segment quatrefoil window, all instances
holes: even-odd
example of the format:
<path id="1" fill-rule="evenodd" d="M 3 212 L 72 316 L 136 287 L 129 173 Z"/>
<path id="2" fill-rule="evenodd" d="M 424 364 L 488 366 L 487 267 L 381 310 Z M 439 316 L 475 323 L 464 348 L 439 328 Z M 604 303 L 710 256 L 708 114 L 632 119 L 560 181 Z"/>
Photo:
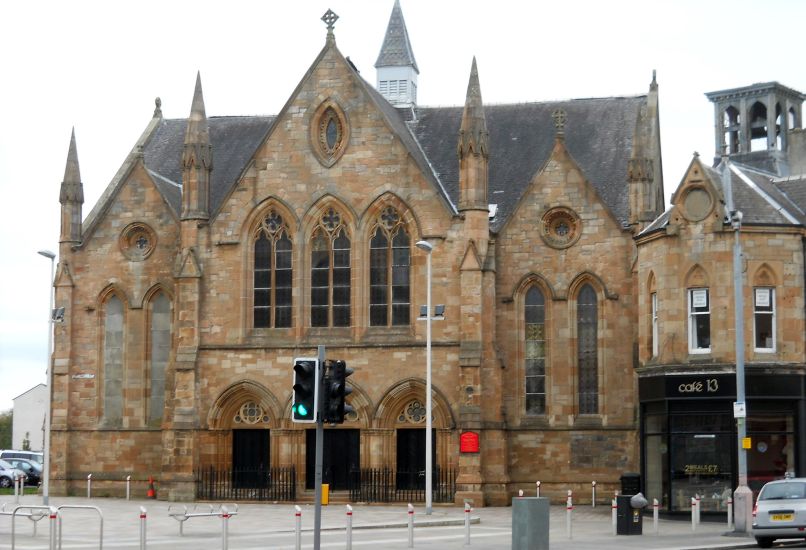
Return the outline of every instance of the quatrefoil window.
<path id="1" fill-rule="evenodd" d="M 329 168 L 343 155 L 349 136 L 349 129 L 345 114 L 336 102 L 332 100 L 326 100 L 317 109 L 311 119 L 311 144 L 314 152 L 321 163 Z"/>
<path id="2" fill-rule="evenodd" d="M 254 424 L 269 422 L 269 417 L 260 405 L 253 401 L 248 401 L 242 405 L 235 415 L 233 419 L 235 423 Z"/>
<path id="3" fill-rule="evenodd" d="M 144 261 L 153 251 L 157 241 L 155 232 L 147 224 L 137 222 L 126 226 L 119 236 L 119 246 L 124 255 L 131 261 Z"/>

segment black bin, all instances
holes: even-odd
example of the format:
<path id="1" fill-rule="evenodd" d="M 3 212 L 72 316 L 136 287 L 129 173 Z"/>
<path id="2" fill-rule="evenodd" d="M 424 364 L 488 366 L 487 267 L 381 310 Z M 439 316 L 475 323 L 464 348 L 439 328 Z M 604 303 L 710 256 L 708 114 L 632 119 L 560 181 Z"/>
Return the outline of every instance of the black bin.
<path id="1" fill-rule="evenodd" d="M 617 520 L 616 531 L 617 535 L 642 535 L 642 513 L 641 509 L 632 507 L 630 503 L 631 496 L 627 495 L 617 495 Z"/>
<path id="2" fill-rule="evenodd" d="M 621 489 L 620 494 L 625 495 L 634 495 L 641 492 L 641 478 L 640 474 L 627 472 L 622 474 L 620 478 L 621 484 Z"/>

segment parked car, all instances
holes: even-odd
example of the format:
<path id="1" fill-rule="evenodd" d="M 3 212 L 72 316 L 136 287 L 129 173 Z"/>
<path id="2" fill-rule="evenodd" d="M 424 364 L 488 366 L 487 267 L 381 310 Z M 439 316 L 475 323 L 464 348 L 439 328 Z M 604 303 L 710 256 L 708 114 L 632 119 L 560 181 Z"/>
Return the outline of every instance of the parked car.
<path id="1" fill-rule="evenodd" d="M 772 481 L 765 484 L 759 493 L 753 512 L 752 534 L 760 548 L 770 548 L 775 539 L 806 539 L 806 478 L 793 478 L 788 479 Z"/>
<path id="2" fill-rule="evenodd" d="M 44 460 L 42 452 L 21 450 L 0 450 L 0 459 L 7 460 L 11 458 L 19 458 L 32 461 L 42 465 Z"/>
<path id="3" fill-rule="evenodd" d="M 14 479 L 21 476 L 21 477 L 25 478 L 26 476 L 24 472 L 15 468 L 10 464 L 0 458 L 0 488 L 7 488 L 12 487 L 14 483 Z"/>
<path id="4" fill-rule="evenodd" d="M 4 459 L 15 468 L 22 471 L 26 474 L 27 478 L 26 484 L 31 485 L 39 485 L 42 477 L 42 465 L 30 460 L 19 458 Z"/>

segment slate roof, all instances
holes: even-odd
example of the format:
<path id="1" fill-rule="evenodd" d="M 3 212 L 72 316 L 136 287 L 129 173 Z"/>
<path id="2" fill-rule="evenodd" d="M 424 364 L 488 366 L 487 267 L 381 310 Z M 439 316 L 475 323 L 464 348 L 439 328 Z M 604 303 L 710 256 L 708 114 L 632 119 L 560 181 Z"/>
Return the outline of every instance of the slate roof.
<path id="1" fill-rule="evenodd" d="M 231 117 L 210 117 L 208 121 L 213 157 L 213 168 L 211 178 L 211 213 L 215 213 L 266 135 L 276 117 L 270 116 L 233 116 Z M 146 168 L 155 175 L 154 181 L 176 213 L 181 213 L 182 151 L 188 119 L 164 119 L 160 123 L 144 147 L 144 157 Z"/>
<path id="2" fill-rule="evenodd" d="M 530 181 L 547 160 L 553 147 L 556 133 L 551 114 L 557 108 L 565 109 L 568 118 L 565 128 L 566 147 L 607 206 L 619 221 L 626 222 L 628 218 L 627 164 L 630 156 L 637 117 L 647 98 L 642 96 L 582 99 L 534 103 L 485 105 L 490 154 L 488 202 L 499 206 L 490 228 L 496 232 L 511 214 Z M 459 165 L 456 148 L 463 107 L 414 107 L 415 118 L 407 122 L 454 204 L 458 203 L 459 185 Z M 411 113 L 408 108 L 400 113 Z"/>

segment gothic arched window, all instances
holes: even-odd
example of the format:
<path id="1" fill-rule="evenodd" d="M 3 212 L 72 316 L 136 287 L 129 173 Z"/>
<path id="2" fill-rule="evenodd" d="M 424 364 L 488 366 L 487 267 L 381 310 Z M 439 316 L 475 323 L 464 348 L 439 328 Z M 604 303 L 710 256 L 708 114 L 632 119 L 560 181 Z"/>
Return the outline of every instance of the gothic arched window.
<path id="1" fill-rule="evenodd" d="M 165 392 L 165 374 L 171 348 L 171 304 L 165 293 L 160 292 L 150 301 L 150 392 L 148 421 L 153 422 L 161 420 L 163 415 Z"/>
<path id="2" fill-rule="evenodd" d="M 255 235 L 254 254 L 254 328 L 287 328 L 291 326 L 292 286 L 292 245 L 287 226 L 282 218 L 275 210 L 271 210 L 261 223 Z"/>
<path id="3" fill-rule="evenodd" d="M 527 415 L 535 415 L 546 414 L 546 397 L 545 382 L 547 346 L 545 324 L 545 297 L 539 288 L 532 286 L 526 293 L 524 306 L 525 328 L 525 410 Z"/>
<path id="4" fill-rule="evenodd" d="M 123 369 L 124 347 L 124 312 L 123 303 L 116 295 L 111 295 L 104 304 L 103 331 L 103 418 L 104 424 L 111 426 L 118 426 L 122 423 L 123 403 Z"/>
<path id="5" fill-rule="evenodd" d="M 313 233 L 311 243 L 311 327 L 350 327 L 351 273 L 351 257 L 350 248 L 351 242 L 341 217 L 333 208 L 329 208 L 321 218 Z"/>
<path id="6" fill-rule="evenodd" d="M 578 390 L 579 414 L 598 414 L 598 308 L 596 292 L 590 284 L 585 284 L 581 289 L 577 298 L 578 376 Z"/>
<path id="7" fill-rule="evenodd" d="M 383 210 L 371 235 L 370 242 L 370 326 L 387 326 L 408 325 L 410 321 L 410 239 L 396 209 L 390 206 Z"/>

